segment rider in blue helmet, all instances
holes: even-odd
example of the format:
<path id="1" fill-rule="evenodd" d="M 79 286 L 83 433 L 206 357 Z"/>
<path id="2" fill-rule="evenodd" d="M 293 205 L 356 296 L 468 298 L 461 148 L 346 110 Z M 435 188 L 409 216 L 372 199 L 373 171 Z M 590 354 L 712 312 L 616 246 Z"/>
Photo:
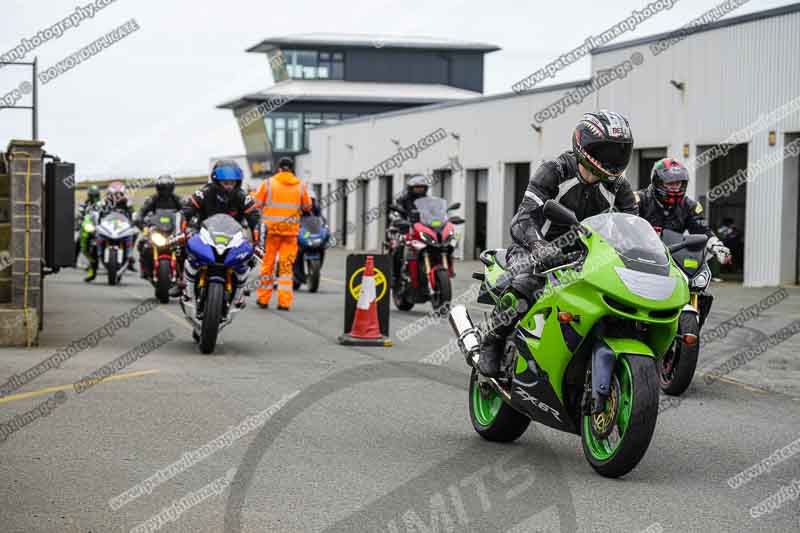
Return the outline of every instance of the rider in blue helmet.
<path id="1" fill-rule="evenodd" d="M 212 169 L 209 183 L 190 196 L 183 209 L 183 215 L 188 222 L 195 218 L 194 223 L 197 227 L 204 220 L 218 213 L 225 213 L 230 215 L 242 224 L 246 224 L 254 234 L 257 228 L 260 219 L 259 212 L 252 197 L 245 192 L 241 186 L 244 177 L 242 170 L 236 162 L 231 160 L 220 160 L 215 163 Z"/>

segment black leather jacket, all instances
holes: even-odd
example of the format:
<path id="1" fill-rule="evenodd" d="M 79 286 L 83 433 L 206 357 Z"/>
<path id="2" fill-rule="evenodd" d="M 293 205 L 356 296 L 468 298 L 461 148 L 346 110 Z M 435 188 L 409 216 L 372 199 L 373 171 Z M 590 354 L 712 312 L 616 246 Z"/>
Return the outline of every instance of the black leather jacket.
<path id="1" fill-rule="evenodd" d="M 136 222 L 143 225 L 146 216 L 158 209 L 167 209 L 182 210 L 183 206 L 183 201 L 179 196 L 173 193 L 167 196 L 163 197 L 158 194 L 154 194 L 147 199 L 136 214 Z"/>
<path id="2" fill-rule="evenodd" d="M 220 191 L 215 183 L 209 183 L 189 197 L 184 204 L 182 211 L 183 216 L 188 223 L 196 216 L 198 224 L 216 214 L 224 213 L 230 215 L 241 224 L 246 225 L 254 232 L 260 223 L 260 214 L 253 198 L 240 188 L 236 188 L 227 195 Z"/>
<path id="3" fill-rule="evenodd" d="M 688 230 L 690 234 L 704 234 L 710 237 L 715 235 L 704 219 L 702 205 L 685 195 L 680 204 L 673 206 L 664 206 L 657 200 L 652 186 L 635 193 L 639 208 L 639 215 L 646 220 L 655 228 L 666 228 L 681 233 Z"/>
<path id="4" fill-rule="evenodd" d="M 403 209 L 406 213 L 406 219 L 411 216 L 412 211 L 415 209 L 414 202 L 418 199 L 425 196 L 412 195 L 410 192 L 406 192 L 395 199 L 395 204 L 397 208 Z"/>
<path id="5" fill-rule="evenodd" d="M 513 256 L 529 253 L 543 241 L 552 241 L 569 230 L 567 226 L 552 223 L 544 218 L 542 208 L 547 199 L 554 199 L 566 207 L 574 211 L 579 221 L 613 208 L 620 212 L 638 214 L 635 198 L 629 183 L 623 176 L 611 183 L 597 182 L 588 185 L 579 174 L 577 162 L 572 151 L 566 151 L 555 159 L 542 163 L 529 181 L 523 200 L 511 222 L 510 230 L 513 243 L 508 252 Z"/>

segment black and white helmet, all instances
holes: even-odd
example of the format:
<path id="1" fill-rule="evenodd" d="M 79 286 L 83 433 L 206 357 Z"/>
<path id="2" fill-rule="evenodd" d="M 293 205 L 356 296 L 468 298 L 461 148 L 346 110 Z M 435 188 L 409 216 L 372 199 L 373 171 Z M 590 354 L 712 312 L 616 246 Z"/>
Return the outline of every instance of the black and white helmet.
<path id="1" fill-rule="evenodd" d="M 165 196 L 169 195 L 173 193 L 175 188 L 175 179 L 170 175 L 161 175 L 156 179 L 155 186 L 157 193 L 161 196 Z"/>
<path id="2" fill-rule="evenodd" d="M 624 172 L 629 163 L 633 148 L 633 137 L 628 120 L 619 113 L 602 110 L 598 112 L 585 113 L 575 128 L 572 139 L 573 151 L 579 164 L 604 181 L 613 181 Z"/>
<path id="3" fill-rule="evenodd" d="M 428 191 L 429 186 L 428 179 L 422 175 L 415 175 L 408 179 L 406 186 L 406 190 L 409 195 L 414 198 L 418 198 L 426 196 Z"/>

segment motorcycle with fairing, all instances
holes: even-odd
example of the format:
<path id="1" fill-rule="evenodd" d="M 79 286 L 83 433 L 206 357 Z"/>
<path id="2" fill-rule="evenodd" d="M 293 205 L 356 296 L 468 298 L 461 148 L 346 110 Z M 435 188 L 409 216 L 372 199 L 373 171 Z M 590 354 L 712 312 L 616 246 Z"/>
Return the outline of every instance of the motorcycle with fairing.
<path id="1" fill-rule="evenodd" d="M 129 217 L 118 211 L 111 211 L 100 218 L 96 228 L 96 242 L 98 255 L 106 270 L 109 285 L 115 285 L 120 282 L 129 262 L 138 230 Z"/>
<path id="2" fill-rule="evenodd" d="M 155 297 L 162 303 L 168 303 L 170 298 L 170 291 L 177 282 L 177 257 L 176 248 L 171 241 L 176 235 L 180 227 L 180 212 L 173 209 L 158 209 L 145 218 L 144 223 L 145 227 L 140 249 L 140 270 L 152 285 L 155 291 Z"/>
<path id="3" fill-rule="evenodd" d="M 392 294 L 395 305 L 399 310 L 408 311 L 417 303 L 431 301 L 433 308 L 437 310 L 451 301 L 452 297 L 451 278 L 455 276 L 453 261 L 453 253 L 457 244 L 455 225 L 464 224 L 464 219 L 457 216 L 450 216 L 448 212 L 459 208 L 460 204 L 456 203 L 448 207 L 444 198 L 425 197 L 415 200 L 413 212 L 409 213 L 395 206 L 389 208 L 404 218 L 396 222 L 387 232 L 386 249 L 394 255 L 399 249 L 403 259 L 398 273 L 393 275 L 394 279 Z"/>
<path id="4" fill-rule="evenodd" d="M 302 216 L 300 230 L 298 236 L 298 253 L 293 265 L 293 289 L 297 289 L 305 283 L 308 283 L 309 291 L 313 293 L 317 292 L 320 282 L 322 266 L 324 262 L 325 251 L 330 239 L 330 231 L 323 217 L 314 215 Z"/>
<path id="5" fill-rule="evenodd" d="M 699 341 L 700 331 L 707 317 L 713 302 L 713 297 L 709 291 L 712 275 L 708 262 L 712 254 L 706 250 L 706 243 L 709 238 L 705 235 L 691 235 L 685 238 L 682 234 L 666 228 L 655 228 L 660 233 L 662 241 L 671 248 L 680 246 L 688 238 L 698 242 L 695 246 L 683 248 L 672 253 L 672 258 L 675 264 L 686 276 L 690 292 L 689 303 L 683 308 L 679 321 L 678 334 L 663 358 L 659 360 L 658 368 L 662 391 L 669 395 L 679 396 L 688 388 L 693 378 L 698 361 L 700 345 Z"/>
<path id="6" fill-rule="evenodd" d="M 679 317 L 690 296 L 684 276 L 670 260 L 667 250 L 646 220 L 626 213 L 607 213 L 590 217 L 579 223 L 573 212 L 551 199 L 543 206 L 546 219 L 572 227 L 569 249 L 543 261 L 532 261 L 528 268 L 543 280 L 543 288 L 528 310 L 512 307 L 507 317 L 523 316 L 507 339 L 501 365 L 501 378 L 486 378 L 478 370 L 481 334 L 464 306 L 456 306 L 450 312 L 449 321 L 472 372 L 469 385 L 469 415 L 475 431 L 488 441 L 509 442 L 519 438 L 532 420 L 580 436 L 585 458 L 600 475 L 617 478 L 631 471 L 644 456 L 653 435 L 658 415 L 659 383 L 656 362 L 665 354 L 677 333 Z M 505 290 L 512 278 L 504 250 L 487 250 L 480 255 L 485 271 L 472 275 L 483 284 L 478 300 L 507 307 Z"/>
<path id="7" fill-rule="evenodd" d="M 193 338 L 199 345 L 202 353 L 208 354 L 214 352 L 219 332 L 231 323 L 236 314 L 246 307 L 247 279 L 254 265 L 255 250 L 246 231 L 234 218 L 226 214 L 217 214 L 203 221 L 199 233 L 192 235 L 186 243 L 187 258 L 184 269 L 186 283 L 180 307 L 193 328 Z"/>

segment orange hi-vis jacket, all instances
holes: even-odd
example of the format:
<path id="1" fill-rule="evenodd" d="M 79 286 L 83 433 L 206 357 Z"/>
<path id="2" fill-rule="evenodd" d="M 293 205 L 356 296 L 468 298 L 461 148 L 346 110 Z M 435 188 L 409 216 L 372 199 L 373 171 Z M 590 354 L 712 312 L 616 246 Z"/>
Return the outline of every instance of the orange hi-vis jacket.
<path id="1" fill-rule="evenodd" d="M 301 211 L 309 212 L 312 206 L 306 184 L 301 182 L 292 172 L 282 171 L 265 180 L 254 195 L 258 206 L 263 207 L 262 220 L 266 226 L 268 235 L 296 236 L 299 232 Z"/>

